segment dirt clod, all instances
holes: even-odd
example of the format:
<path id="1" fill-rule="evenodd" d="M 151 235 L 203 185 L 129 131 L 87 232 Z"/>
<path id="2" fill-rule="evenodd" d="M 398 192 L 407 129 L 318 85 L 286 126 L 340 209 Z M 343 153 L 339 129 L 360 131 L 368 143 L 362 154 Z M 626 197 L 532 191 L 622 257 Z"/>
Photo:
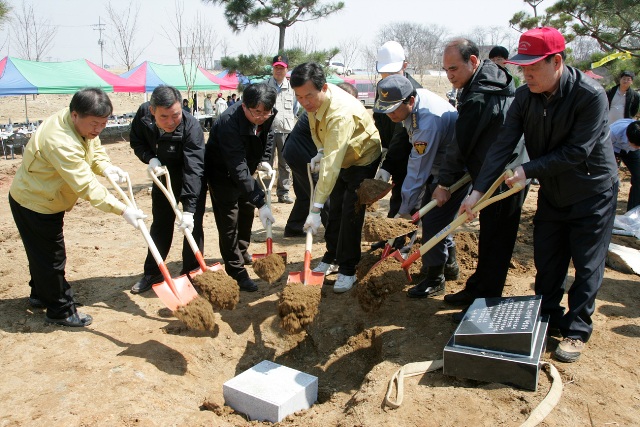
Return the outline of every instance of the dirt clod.
<path id="1" fill-rule="evenodd" d="M 297 333 L 302 331 L 306 325 L 312 323 L 317 313 L 321 297 L 321 286 L 308 286 L 301 283 L 293 282 L 286 284 L 280 296 L 278 307 L 278 311 L 283 329 L 290 333 Z"/>
<path id="2" fill-rule="evenodd" d="M 184 306 L 179 306 L 173 313 L 174 316 L 186 324 L 189 328 L 194 329 L 212 331 L 215 326 L 215 318 L 212 306 L 208 301 L 200 297 L 196 297 Z"/>
<path id="3" fill-rule="evenodd" d="M 408 220 L 400 218 L 383 218 L 372 216 L 366 217 L 366 220 L 363 229 L 365 240 L 370 242 L 385 241 L 411 232 L 417 229 L 417 225 L 413 224 Z"/>
<path id="4" fill-rule="evenodd" d="M 280 278 L 284 274 L 286 267 L 282 256 L 273 253 L 263 258 L 257 259 L 253 264 L 253 270 L 260 278 L 271 284 Z"/>
<path id="5" fill-rule="evenodd" d="M 358 198 L 358 202 L 361 206 L 362 204 L 368 205 L 373 203 L 383 196 L 393 185 L 380 180 L 370 179 L 364 179 L 357 191 Z"/>
<path id="6" fill-rule="evenodd" d="M 355 293 L 360 305 L 364 311 L 369 312 L 378 310 L 386 298 L 391 294 L 402 290 L 407 283 L 407 278 L 398 261 L 395 258 L 387 257 L 379 264 L 370 270 L 356 286 Z"/>
<path id="7" fill-rule="evenodd" d="M 202 296 L 208 300 L 215 309 L 234 309 L 239 301 L 239 287 L 235 280 L 221 270 L 215 271 L 207 271 L 194 277 L 194 283 L 199 289 Z"/>
<path id="8" fill-rule="evenodd" d="M 361 281 L 376 263 L 381 260 L 382 249 L 378 249 L 372 252 L 367 253 L 362 256 L 360 261 L 356 267 L 356 276 L 358 281 Z"/>

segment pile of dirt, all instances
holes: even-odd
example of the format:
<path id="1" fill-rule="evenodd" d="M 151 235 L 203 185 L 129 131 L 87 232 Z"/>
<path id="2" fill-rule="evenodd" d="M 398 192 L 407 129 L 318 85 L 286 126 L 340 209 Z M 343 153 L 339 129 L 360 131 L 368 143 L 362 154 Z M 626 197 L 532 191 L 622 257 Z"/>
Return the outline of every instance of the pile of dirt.
<path id="1" fill-rule="evenodd" d="M 356 276 L 358 281 L 361 281 L 365 276 L 377 262 L 381 260 L 382 249 L 378 249 L 376 250 L 362 255 L 360 262 L 356 265 Z"/>
<path id="2" fill-rule="evenodd" d="M 253 270 L 260 278 L 271 284 L 280 278 L 284 274 L 286 267 L 283 257 L 275 253 L 273 253 L 258 259 L 253 262 Z"/>
<path id="3" fill-rule="evenodd" d="M 393 185 L 380 180 L 370 179 L 365 179 L 359 187 L 357 191 L 358 199 L 358 203 L 361 205 L 368 205 L 374 203 L 390 191 Z"/>
<path id="4" fill-rule="evenodd" d="M 284 330 L 290 333 L 296 333 L 300 332 L 308 325 L 312 323 L 317 313 L 321 297 L 321 286 L 310 285 L 306 285 L 296 282 L 292 282 L 286 284 L 280 296 L 278 307 L 278 312 L 281 319 L 281 324 Z"/>
<path id="5" fill-rule="evenodd" d="M 369 271 L 357 285 L 355 289 L 355 294 L 362 309 L 366 312 L 370 312 L 378 310 L 386 298 L 390 295 L 403 289 L 408 282 L 406 275 L 399 262 L 394 257 L 387 257 Z"/>
<path id="6" fill-rule="evenodd" d="M 403 218 L 384 218 L 372 216 L 367 216 L 363 229 L 365 240 L 371 242 L 384 241 L 407 234 L 417 229 L 417 225 Z"/>
<path id="7" fill-rule="evenodd" d="M 193 278 L 194 284 L 199 290 L 203 297 L 206 298 L 215 309 L 234 309 L 239 301 L 239 287 L 236 281 L 229 276 L 222 270 L 211 271 L 209 270 Z"/>
<path id="8" fill-rule="evenodd" d="M 208 301 L 201 297 L 197 297 L 183 306 L 179 306 L 173 313 L 174 316 L 185 323 L 189 328 L 201 330 L 212 331 L 215 326 L 215 318 L 212 306 Z"/>

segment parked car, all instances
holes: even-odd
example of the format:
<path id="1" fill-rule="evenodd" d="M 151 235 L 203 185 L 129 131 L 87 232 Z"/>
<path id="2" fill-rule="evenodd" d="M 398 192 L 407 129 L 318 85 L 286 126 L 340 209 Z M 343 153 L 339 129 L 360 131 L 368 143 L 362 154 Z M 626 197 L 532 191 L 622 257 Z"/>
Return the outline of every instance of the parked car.
<path id="1" fill-rule="evenodd" d="M 339 62 L 332 62 L 329 64 L 329 68 L 333 70 L 339 75 L 344 75 L 348 76 L 352 74 L 354 74 L 353 73 L 352 69 L 348 68 L 346 68 L 344 64 Z"/>
<path id="2" fill-rule="evenodd" d="M 365 107 L 373 107 L 375 100 L 376 92 L 376 88 L 375 84 L 368 80 L 355 80 L 355 86 L 358 92 L 358 99 L 362 102 Z"/>

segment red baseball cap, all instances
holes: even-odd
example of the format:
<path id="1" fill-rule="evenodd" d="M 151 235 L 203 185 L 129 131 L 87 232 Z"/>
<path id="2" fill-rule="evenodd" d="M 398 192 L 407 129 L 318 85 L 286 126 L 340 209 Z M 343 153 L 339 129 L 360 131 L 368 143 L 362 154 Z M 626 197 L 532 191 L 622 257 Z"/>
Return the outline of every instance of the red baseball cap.
<path id="1" fill-rule="evenodd" d="M 535 64 L 549 55 L 559 53 L 565 50 L 565 40 L 561 33 L 556 29 L 551 27 L 540 27 L 527 31 L 520 36 L 518 47 L 518 53 L 504 62 L 508 63 L 523 66 Z"/>

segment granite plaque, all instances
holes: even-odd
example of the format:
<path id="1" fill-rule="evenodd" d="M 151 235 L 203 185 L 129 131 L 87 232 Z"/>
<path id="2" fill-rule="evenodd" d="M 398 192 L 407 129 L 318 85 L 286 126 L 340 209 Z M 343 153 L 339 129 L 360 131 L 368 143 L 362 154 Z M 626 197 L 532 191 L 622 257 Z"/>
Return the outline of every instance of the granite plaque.
<path id="1" fill-rule="evenodd" d="M 476 299 L 470 307 L 454 334 L 454 345 L 479 349 L 485 349 L 516 354 L 531 355 L 537 329 L 536 321 L 539 317 L 541 296 L 520 296 L 518 297 Z"/>

